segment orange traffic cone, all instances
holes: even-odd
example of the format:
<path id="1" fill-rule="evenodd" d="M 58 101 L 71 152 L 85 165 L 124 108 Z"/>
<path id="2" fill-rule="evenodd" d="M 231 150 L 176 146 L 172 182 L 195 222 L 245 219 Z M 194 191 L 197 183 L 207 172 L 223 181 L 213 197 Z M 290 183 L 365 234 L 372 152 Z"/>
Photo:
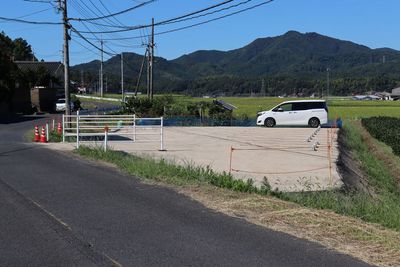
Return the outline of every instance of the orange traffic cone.
<path id="1" fill-rule="evenodd" d="M 34 142 L 39 142 L 40 140 L 40 138 L 38 126 L 35 126 L 34 135 Z"/>
<path id="2" fill-rule="evenodd" d="M 45 129 L 46 128 L 42 127 L 42 130 L 40 138 L 40 142 L 42 143 L 46 143 L 47 142 Z"/>
<path id="3" fill-rule="evenodd" d="M 61 122 L 58 122 L 57 131 L 58 135 L 61 135 L 62 133 L 62 129 Z"/>

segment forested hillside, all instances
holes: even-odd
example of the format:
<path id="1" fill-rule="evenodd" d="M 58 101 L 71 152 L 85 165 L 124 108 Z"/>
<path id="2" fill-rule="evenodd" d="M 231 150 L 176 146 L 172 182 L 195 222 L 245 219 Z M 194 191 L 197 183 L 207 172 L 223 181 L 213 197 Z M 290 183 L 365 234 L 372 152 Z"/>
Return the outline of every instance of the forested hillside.
<path id="1" fill-rule="evenodd" d="M 340 40 L 314 33 L 303 34 L 295 31 L 290 31 L 281 36 L 257 39 L 248 45 L 241 48 L 229 51 L 197 51 L 170 61 L 158 57 L 155 61 L 155 83 L 157 91 L 180 92 L 186 92 L 193 95 L 212 94 L 259 94 L 268 95 L 321 93 L 325 91 L 327 80 L 327 68 L 329 72 L 331 92 L 339 95 L 363 92 L 367 90 L 389 90 L 398 85 L 400 80 L 400 52 L 392 49 L 373 49 L 347 41 Z M 125 53 L 127 83 L 127 87 L 132 89 L 136 83 L 142 60 L 142 56 L 132 53 Z M 78 80 L 83 71 L 86 80 L 94 84 L 98 78 L 99 60 L 73 67 L 73 77 Z M 120 66 L 120 58 L 116 56 L 105 62 L 105 71 L 108 76 L 109 88 L 119 88 Z M 142 85 L 145 83 L 144 75 Z"/>

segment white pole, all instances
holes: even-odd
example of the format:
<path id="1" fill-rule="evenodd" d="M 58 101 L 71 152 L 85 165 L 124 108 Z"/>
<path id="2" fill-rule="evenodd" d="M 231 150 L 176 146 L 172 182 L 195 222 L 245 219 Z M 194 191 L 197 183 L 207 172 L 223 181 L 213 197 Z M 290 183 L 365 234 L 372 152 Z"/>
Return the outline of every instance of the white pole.
<path id="1" fill-rule="evenodd" d="M 55 119 L 52 119 L 52 131 L 56 130 L 55 129 Z"/>
<path id="2" fill-rule="evenodd" d="M 165 151 L 164 146 L 163 130 L 163 117 L 161 117 L 160 120 L 160 144 L 161 142 L 160 147 L 160 151 Z"/>
<path id="3" fill-rule="evenodd" d="M 136 139 L 136 114 L 134 114 L 133 123 L 133 132 L 134 130 L 133 140 L 135 143 Z"/>
<path id="4" fill-rule="evenodd" d="M 65 116 L 63 113 L 62 118 L 62 140 L 64 141 L 62 141 L 64 144 L 65 140 L 65 120 L 64 116 Z"/>
<path id="5" fill-rule="evenodd" d="M 49 139 L 49 125 L 50 124 L 46 123 L 46 140 L 48 143 Z"/>
<path id="6" fill-rule="evenodd" d="M 105 129 L 104 138 L 104 152 L 107 152 L 107 147 L 108 137 L 108 133 L 107 129 Z"/>
<path id="7" fill-rule="evenodd" d="M 78 109 L 76 116 L 76 147 L 78 150 L 79 146 L 79 111 Z"/>

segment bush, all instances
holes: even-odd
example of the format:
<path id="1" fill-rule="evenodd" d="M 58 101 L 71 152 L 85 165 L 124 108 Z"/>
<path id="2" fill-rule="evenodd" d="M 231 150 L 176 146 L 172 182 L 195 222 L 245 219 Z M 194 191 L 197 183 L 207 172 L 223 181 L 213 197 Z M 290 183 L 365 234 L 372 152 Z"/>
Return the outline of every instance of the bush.
<path id="1" fill-rule="evenodd" d="M 400 118 L 388 117 L 373 117 L 369 118 L 365 118 L 361 120 L 362 124 L 373 137 L 384 143 L 388 145 L 392 148 L 394 154 L 400 156 Z"/>

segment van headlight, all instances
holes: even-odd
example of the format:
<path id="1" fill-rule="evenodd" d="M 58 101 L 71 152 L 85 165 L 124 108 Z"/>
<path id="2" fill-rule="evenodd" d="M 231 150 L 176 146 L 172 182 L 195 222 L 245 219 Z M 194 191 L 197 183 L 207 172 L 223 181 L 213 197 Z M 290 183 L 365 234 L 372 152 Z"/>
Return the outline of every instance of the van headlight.
<path id="1" fill-rule="evenodd" d="M 266 112 L 259 112 L 258 111 L 257 116 L 260 116 L 264 114 Z"/>

